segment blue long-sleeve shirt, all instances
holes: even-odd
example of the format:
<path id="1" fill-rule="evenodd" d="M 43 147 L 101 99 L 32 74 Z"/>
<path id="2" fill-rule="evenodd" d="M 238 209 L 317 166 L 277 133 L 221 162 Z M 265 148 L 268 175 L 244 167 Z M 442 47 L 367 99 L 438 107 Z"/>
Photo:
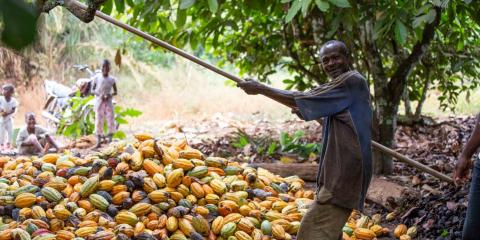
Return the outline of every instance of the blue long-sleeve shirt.
<path id="1" fill-rule="evenodd" d="M 294 98 L 303 118 L 308 121 L 325 118 L 323 129 L 323 143 L 317 180 L 318 188 L 324 187 L 333 195 L 331 202 L 336 205 L 347 208 L 362 210 L 372 174 L 372 157 L 371 146 L 372 114 L 370 103 L 370 95 L 366 81 L 360 74 L 353 74 L 342 83 L 332 89 L 318 93 L 315 89 L 309 92 L 299 94 Z"/>

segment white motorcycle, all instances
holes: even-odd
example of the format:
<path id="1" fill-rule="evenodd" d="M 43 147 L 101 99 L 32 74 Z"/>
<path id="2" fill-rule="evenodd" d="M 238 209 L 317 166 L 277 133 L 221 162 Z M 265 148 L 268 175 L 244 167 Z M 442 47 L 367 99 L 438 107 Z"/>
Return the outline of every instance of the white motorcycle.
<path id="1" fill-rule="evenodd" d="M 73 87 L 69 87 L 59 83 L 53 80 L 45 80 L 44 85 L 46 96 L 46 101 L 44 105 L 43 110 L 41 115 L 45 119 L 47 127 L 53 131 L 57 130 L 59 126 L 63 111 L 69 107 L 69 101 L 71 97 L 75 96 L 79 92 L 81 97 L 87 97 L 93 95 L 93 84 L 91 79 L 97 74 L 101 73 L 101 70 L 92 71 L 85 65 L 74 65 L 73 67 L 81 71 L 86 71 L 89 75 L 90 78 L 82 78 L 78 79 Z M 92 107 L 94 103 L 93 99 L 86 105 L 92 105 Z M 90 111 L 93 108 L 85 108 L 85 111 Z M 83 115 L 88 116 L 88 112 Z"/>

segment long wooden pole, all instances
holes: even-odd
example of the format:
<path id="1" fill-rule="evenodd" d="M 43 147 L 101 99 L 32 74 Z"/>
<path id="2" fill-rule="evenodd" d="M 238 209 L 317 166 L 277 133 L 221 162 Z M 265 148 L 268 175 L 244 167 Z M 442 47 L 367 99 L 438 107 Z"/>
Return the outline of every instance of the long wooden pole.
<path id="1" fill-rule="evenodd" d="M 181 56 L 206 68 L 238 83 L 243 81 L 243 79 L 238 77 L 200 59 L 195 56 L 188 53 L 163 41 L 158 39 L 151 35 L 140 30 L 130 26 L 115 19 L 99 11 L 96 11 L 96 16 L 119 27 L 124 29 L 149 41 L 164 48 Z M 415 161 L 393 150 L 374 141 L 372 141 L 372 146 L 378 150 L 399 160 L 416 168 L 420 170 L 428 173 L 444 181 L 449 182 L 453 182 L 451 178 L 429 167 Z M 71 1 L 86 11 L 87 7 L 85 5 L 77 1 Z"/>
<path id="2" fill-rule="evenodd" d="M 453 182 L 453 180 L 448 176 L 431 168 L 416 161 L 391 149 L 377 142 L 372 140 L 371 142 L 373 147 L 380 151 L 389 155 L 403 162 L 424 172 L 426 172 L 440 179 L 441 180 L 448 182 Z"/>

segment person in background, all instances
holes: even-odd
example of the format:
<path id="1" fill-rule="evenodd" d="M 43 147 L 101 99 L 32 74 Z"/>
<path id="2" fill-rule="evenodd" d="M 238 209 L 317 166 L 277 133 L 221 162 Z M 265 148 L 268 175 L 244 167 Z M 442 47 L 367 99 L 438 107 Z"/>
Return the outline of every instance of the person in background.
<path id="1" fill-rule="evenodd" d="M 0 151 L 6 151 L 10 150 L 13 145 L 13 116 L 18 106 L 18 102 L 13 96 L 15 89 L 12 84 L 4 84 L 2 90 L 3 96 L 0 97 L 0 114 L 1 112 L 0 121 Z M 5 144 L 5 138 L 8 134 L 8 140 Z"/>
<path id="2" fill-rule="evenodd" d="M 470 169 L 473 167 L 473 171 L 468 199 L 467 215 L 464 222 L 462 238 L 464 240 L 474 240 L 479 238 L 477 231 L 480 227 L 480 164 L 477 159 L 473 164 L 472 157 L 480 145 L 480 113 L 477 117 L 475 127 L 461 154 L 460 155 L 456 164 L 453 177 L 455 185 L 462 185 L 466 180 Z"/>
<path id="3" fill-rule="evenodd" d="M 36 118 L 34 113 L 30 112 L 25 114 L 25 120 L 26 126 L 21 129 L 18 134 L 16 143 L 18 147 L 18 153 L 21 155 L 43 155 L 49 152 L 50 148 L 54 148 L 57 152 L 62 150 L 57 142 L 52 138 L 47 129 L 44 128 L 36 124 Z"/>
<path id="4" fill-rule="evenodd" d="M 109 60 L 103 60 L 102 65 L 102 73 L 95 76 L 93 80 L 93 90 L 95 97 L 95 133 L 97 137 L 97 143 L 95 148 L 99 148 L 104 141 L 104 121 L 106 120 L 108 129 L 107 142 L 111 142 L 112 140 L 115 129 L 115 124 L 113 102 L 113 96 L 117 95 L 116 79 L 109 75 L 110 69 L 110 64 Z"/>

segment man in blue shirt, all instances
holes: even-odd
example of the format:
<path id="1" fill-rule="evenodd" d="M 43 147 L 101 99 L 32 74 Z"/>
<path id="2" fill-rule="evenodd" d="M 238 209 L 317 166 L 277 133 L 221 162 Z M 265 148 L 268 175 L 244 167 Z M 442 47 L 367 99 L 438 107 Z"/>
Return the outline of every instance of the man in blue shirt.
<path id="1" fill-rule="evenodd" d="M 316 200 L 305 215 L 297 236 L 297 240 L 312 240 L 321 239 L 332 240 L 341 239 L 341 230 L 353 209 L 363 210 L 366 193 L 371 179 L 372 171 L 371 142 L 371 126 L 372 114 L 370 102 L 370 94 L 366 80 L 361 74 L 351 68 L 348 50 L 343 42 L 333 40 L 326 43 L 320 48 L 320 58 L 322 66 L 331 81 L 307 92 L 299 92 L 276 89 L 252 80 L 247 80 L 237 85 L 249 94 L 262 94 L 292 108 L 302 119 L 309 121 L 324 118 L 323 133 L 323 147 L 319 165 L 317 180 L 317 193 Z"/>

